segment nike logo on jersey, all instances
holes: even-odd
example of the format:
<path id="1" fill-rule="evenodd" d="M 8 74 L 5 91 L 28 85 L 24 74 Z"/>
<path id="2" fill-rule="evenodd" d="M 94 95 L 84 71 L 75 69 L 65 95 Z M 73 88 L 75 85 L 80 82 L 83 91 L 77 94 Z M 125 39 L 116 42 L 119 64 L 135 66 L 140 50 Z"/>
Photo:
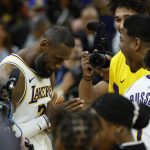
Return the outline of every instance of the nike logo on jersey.
<path id="1" fill-rule="evenodd" d="M 39 124 L 36 125 L 38 125 L 40 130 L 42 130 L 42 129 Z"/>
<path id="2" fill-rule="evenodd" d="M 31 81 L 36 77 L 32 77 L 34 78 L 29 79 L 29 83 L 33 82 Z"/>
<path id="3" fill-rule="evenodd" d="M 122 84 L 125 80 L 126 79 L 120 81 Z"/>

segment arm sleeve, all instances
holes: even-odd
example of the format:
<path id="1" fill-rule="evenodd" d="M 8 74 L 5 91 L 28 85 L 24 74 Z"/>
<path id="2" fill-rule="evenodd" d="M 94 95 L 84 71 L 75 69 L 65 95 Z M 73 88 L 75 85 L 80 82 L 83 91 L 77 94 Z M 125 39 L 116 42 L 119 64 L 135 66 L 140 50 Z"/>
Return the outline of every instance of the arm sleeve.
<path id="1" fill-rule="evenodd" d="M 30 121 L 22 123 L 15 123 L 12 128 L 15 133 L 16 137 L 25 137 L 30 138 L 46 129 L 50 127 L 51 126 L 46 115 L 42 115 L 42 116 L 36 118 Z"/>

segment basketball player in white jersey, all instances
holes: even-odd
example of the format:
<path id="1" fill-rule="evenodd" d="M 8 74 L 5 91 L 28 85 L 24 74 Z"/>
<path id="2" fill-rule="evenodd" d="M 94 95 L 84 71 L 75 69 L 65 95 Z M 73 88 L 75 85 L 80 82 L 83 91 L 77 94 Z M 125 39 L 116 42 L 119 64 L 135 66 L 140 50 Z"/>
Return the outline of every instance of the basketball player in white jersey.
<path id="1" fill-rule="evenodd" d="M 130 68 L 130 70 L 134 73 L 139 71 L 139 69 L 144 68 L 146 67 L 145 63 L 146 57 L 150 49 L 150 32 L 149 28 L 150 24 L 150 16 L 136 15 L 135 15 L 126 19 L 125 24 L 124 22 L 124 27 L 121 32 L 120 41 L 120 46 L 122 51 L 126 58 L 126 63 Z M 142 103 L 150 107 L 150 76 L 146 75 L 138 80 L 125 91 L 124 96 L 134 103 Z M 141 139 L 146 145 L 148 150 L 150 150 L 150 124 L 141 132 L 140 130 L 139 132 L 135 134 L 135 130 L 134 133 L 133 131 L 135 138 Z M 125 80 L 122 84 L 124 84 Z"/>
<path id="2" fill-rule="evenodd" d="M 52 104 L 59 102 L 59 97 L 53 92 L 54 76 L 54 70 L 59 69 L 64 60 L 68 59 L 73 49 L 74 45 L 74 40 L 72 34 L 64 27 L 55 26 L 49 28 L 49 30 L 45 32 L 43 36 L 30 48 L 21 50 L 17 54 L 13 54 L 9 56 L 4 59 L 0 66 L 0 84 L 6 84 L 13 69 L 17 67 L 20 71 L 19 79 L 13 91 L 14 120 L 18 124 L 13 126 L 13 129 L 16 133 L 16 137 L 27 137 L 30 141 L 30 143 L 34 145 L 34 150 L 52 150 L 51 140 L 49 138 L 46 133 L 46 130 L 50 128 L 51 126 L 50 120 L 55 110 Z M 81 108 L 83 104 L 83 101 L 79 99 L 76 99 L 69 102 L 65 103 L 66 108 L 70 110 L 74 110 L 75 111 Z"/>

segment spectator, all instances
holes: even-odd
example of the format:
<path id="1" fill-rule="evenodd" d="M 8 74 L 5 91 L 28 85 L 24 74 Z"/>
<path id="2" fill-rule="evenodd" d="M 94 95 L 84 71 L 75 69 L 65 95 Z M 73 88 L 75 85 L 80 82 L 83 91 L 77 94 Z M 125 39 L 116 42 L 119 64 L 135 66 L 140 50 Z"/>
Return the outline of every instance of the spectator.
<path id="1" fill-rule="evenodd" d="M 80 62 L 81 54 L 82 50 L 83 52 L 81 40 L 78 35 L 74 35 L 75 45 L 75 46 L 71 55 L 69 59 L 70 60 L 65 60 L 62 67 L 57 71 L 56 78 L 56 83 L 55 90 L 67 99 L 71 99 L 77 97 L 78 97 L 78 86 L 82 76 L 81 66 Z"/>
<path id="2" fill-rule="evenodd" d="M 150 108 L 146 106 L 143 104 L 132 103 L 122 96 L 117 94 L 107 94 L 97 99 L 92 105 L 89 110 L 92 111 L 96 111 L 99 116 L 100 125 L 100 129 L 98 133 L 97 134 L 97 138 L 99 138 L 99 142 L 95 143 L 95 148 L 103 150 L 114 150 L 118 149 L 123 150 L 146 150 L 146 148 L 143 142 L 139 141 L 134 141 L 131 131 L 132 128 L 137 129 L 141 129 L 147 126 L 149 121 L 150 115 Z"/>
<path id="3" fill-rule="evenodd" d="M 92 143 L 94 142 L 96 133 L 100 127 L 98 126 L 99 124 L 99 120 L 97 114 L 92 112 L 82 112 L 73 114 L 66 112 L 62 110 L 61 112 L 60 109 L 55 117 L 55 124 L 54 122 L 55 127 L 54 132 L 55 130 L 54 137 L 55 149 L 58 150 L 91 150 L 92 148 Z"/>
<path id="4" fill-rule="evenodd" d="M 51 1 L 48 1 L 47 7 L 48 5 L 47 11 L 47 15 L 52 23 L 54 24 L 61 25 L 68 25 L 73 18 L 75 18 L 79 17 L 80 11 L 78 4 L 78 0 L 55 0 Z"/>
<path id="5" fill-rule="evenodd" d="M 11 40 L 9 34 L 6 29 L 4 24 L 2 23 L 0 23 L 0 62 L 7 56 L 11 53 L 14 52 L 14 53 L 18 51 L 18 48 L 17 47 L 12 45 Z"/>
<path id="6" fill-rule="evenodd" d="M 0 13 L 1 21 L 5 23 L 5 24 L 8 28 L 8 29 L 10 28 L 18 22 L 19 19 L 19 21 L 23 19 L 24 19 L 25 16 L 24 15 L 21 11 L 21 10 L 23 6 L 24 5 L 22 1 L 14 0 L 13 1 L 9 0 L 1 0 L 0 3 Z"/>
<path id="7" fill-rule="evenodd" d="M 32 46 L 35 41 L 41 37 L 43 33 L 47 30 L 50 25 L 50 23 L 47 17 L 43 15 L 36 15 L 32 17 L 30 21 L 30 31 L 31 29 L 30 33 L 27 38 L 25 42 L 23 47 L 27 47 L 28 48 Z"/>
<path id="8" fill-rule="evenodd" d="M 83 45 L 83 50 L 86 51 L 84 50 L 91 52 L 93 51 L 94 47 L 94 39 L 95 33 L 92 31 L 88 30 L 87 26 L 88 22 L 95 21 L 99 21 L 99 16 L 97 11 L 94 7 L 90 6 L 88 6 L 84 8 L 81 13 L 81 20 L 83 25 L 83 29 L 80 33 L 80 35 Z"/>

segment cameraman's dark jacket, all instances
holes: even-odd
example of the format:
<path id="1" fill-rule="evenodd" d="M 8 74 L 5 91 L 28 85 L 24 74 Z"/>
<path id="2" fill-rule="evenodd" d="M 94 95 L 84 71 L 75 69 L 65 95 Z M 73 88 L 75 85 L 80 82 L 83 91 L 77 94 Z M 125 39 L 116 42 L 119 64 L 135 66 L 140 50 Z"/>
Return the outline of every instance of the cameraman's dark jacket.
<path id="1" fill-rule="evenodd" d="M 14 132 L 10 131 L 9 130 L 5 131 L 0 130 L 0 150 L 21 150 L 20 142 L 19 141 L 15 136 Z"/>

